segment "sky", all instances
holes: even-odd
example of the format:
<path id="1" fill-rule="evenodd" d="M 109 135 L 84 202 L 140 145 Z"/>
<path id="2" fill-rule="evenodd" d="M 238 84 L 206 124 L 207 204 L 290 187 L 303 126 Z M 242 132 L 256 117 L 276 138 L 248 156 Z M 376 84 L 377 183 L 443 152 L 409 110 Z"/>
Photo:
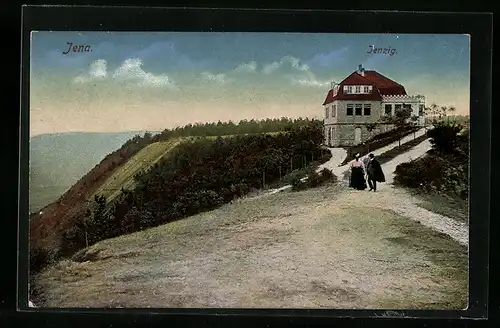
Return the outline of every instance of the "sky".
<path id="1" fill-rule="evenodd" d="M 403 85 L 409 95 L 426 95 L 426 103 L 457 107 L 456 114 L 469 115 L 470 58 L 468 35 L 420 34 L 245 33 L 179 32 L 113 32 L 37 31 L 31 34 L 30 123 L 30 136 L 52 133 L 73 132 L 114 132 L 148 130 L 157 131 L 191 123 L 282 117 L 300 117 L 321 118 L 323 114 L 322 104 L 332 81 L 339 83 L 361 65 L 368 70 L 373 69 Z M 393 55 L 368 53 L 370 46 L 394 49 Z"/>

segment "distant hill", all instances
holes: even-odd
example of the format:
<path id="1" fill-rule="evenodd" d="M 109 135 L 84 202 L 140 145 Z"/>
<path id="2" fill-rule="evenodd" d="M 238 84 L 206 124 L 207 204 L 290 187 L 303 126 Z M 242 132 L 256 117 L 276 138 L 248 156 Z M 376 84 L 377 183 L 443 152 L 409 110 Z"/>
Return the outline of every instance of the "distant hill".
<path id="1" fill-rule="evenodd" d="M 50 134 L 35 136 L 30 139 L 30 212 L 35 212 L 57 199 L 68 189 L 87 173 L 107 155 L 118 148 L 135 135 L 142 135 L 147 131 L 139 131 L 135 132 L 107 133 L 72 133 Z"/>

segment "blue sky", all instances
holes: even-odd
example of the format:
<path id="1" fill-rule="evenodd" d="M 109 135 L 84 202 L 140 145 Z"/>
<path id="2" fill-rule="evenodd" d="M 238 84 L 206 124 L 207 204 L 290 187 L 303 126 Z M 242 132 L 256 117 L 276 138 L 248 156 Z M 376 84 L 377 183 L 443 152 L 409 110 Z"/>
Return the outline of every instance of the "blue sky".
<path id="1" fill-rule="evenodd" d="M 454 105 L 459 113 L 469 114 L 469 37 L 465 35 L 348 34 L 256 33 L 84 32 L 41 32 L 32 33 L 31 68 L 31 134 L 77 131 L 105 132 L 139 130 L 159 130 L 177 125 L 198 122 L 287 116 L 320 117 L 322 112 L 321 104 L 328 90 L 330 81 L 340 82 L 361 64 L 367 69 L 374 69 L 404 85 L 409 94 L 425 94 L 428 103 L 436 102 L 441 105 Z M 396 49 L 394 55 L 368 54 L 369 45 Z M 62 54 L 69 49 L 68 41 L 76 45 L 90 45 L 91 52 L 73 52 Z"/>

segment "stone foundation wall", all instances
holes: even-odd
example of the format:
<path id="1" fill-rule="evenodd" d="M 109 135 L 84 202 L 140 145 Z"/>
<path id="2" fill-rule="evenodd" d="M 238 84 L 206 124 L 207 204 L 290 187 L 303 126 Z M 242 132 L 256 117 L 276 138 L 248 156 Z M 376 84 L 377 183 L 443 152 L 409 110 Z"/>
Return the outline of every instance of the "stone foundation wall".
<path id="1" fill-rule="evenodd" d="M 394 125 L 378 125 L 371 131 L 368 130 L 366 124 L 331 124 L 329 125 L 325 125 L 325 145 L 331 147 L 335 147 L 354 146 L 362 143 L 372 138 L 376 135 L 394 129 Z M 358 143 L 355 142 L 355 129 L 360 127 L 361 131 L 361 141 Z"/>

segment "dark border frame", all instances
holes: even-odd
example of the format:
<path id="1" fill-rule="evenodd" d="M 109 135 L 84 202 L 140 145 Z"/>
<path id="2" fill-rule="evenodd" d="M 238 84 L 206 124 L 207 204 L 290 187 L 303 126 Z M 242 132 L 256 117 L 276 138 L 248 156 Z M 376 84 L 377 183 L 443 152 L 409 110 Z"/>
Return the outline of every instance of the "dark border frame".
<path id="1" fill-rule="evenodd" d="M 486 319 L 488 312 L 488 277 L 491 137 L 492 29 L 492 13 L 459 13 L 364 11 L 296 10 L 257 9 L 191 9 L 127 7 L 55 6 L 22 6 L 22 21 L 21 106 L 19 141 L 19 170 L 18 266 L 17 311 L 52 313 L 98 313 L 129 314 L 135 317 L 145 313 L 165 314 L 170 316 L 187 315 L 233 316 L 238 315 L 268 317 L 280 316 L 288 318 L 315 317 L 327 318 L 338 317 L 345 318 L 362 317 L 450 319 L 455 318 Z M 315 309 L 311 310 L 237 309 L 156 309 L 152 310 L 136 309 L 33 309 L 27 307 L 29 254 L 28 249 L 29 216 L 28 209 L 29 153 L 29 94 L 30 68 L 30 33 L 34 30 L 88 31 L 164 31 L 243 32 L 298 32 L 331 33 L 470 34 L 471 57 L 470 92 L 471 131 L 470 185 L 469 298 L 469 307 L 465 310 L 390 310 L 331 310 Z"/>

